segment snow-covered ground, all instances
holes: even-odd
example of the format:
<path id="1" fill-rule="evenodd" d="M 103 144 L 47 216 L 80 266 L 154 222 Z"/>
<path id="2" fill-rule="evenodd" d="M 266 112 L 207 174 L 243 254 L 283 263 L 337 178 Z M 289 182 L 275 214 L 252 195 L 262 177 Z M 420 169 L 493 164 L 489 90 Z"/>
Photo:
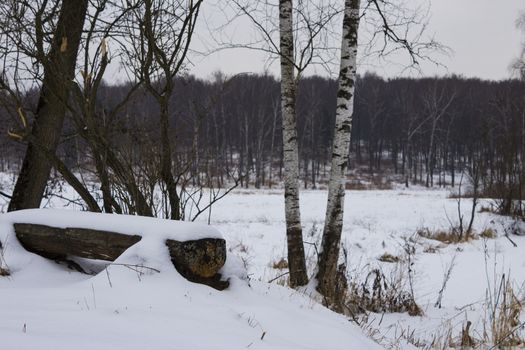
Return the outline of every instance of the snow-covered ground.
<path id="1" fill-rule="evenodd" d="M 424 347 L 433 343 L 456 341 L 467 321 L 472 322 L 470 335 L 479 341 L 490 337 L 487 293 L 494 295 L 494 289 L 498 289 L 503 275 L 511 280 L 517 296 L 523 300 L 523 286 L 525 278 L 525 237 L 510 236 L 517 248 L 503 235 L 511 220 L 489 213 L 476 213 L 474 227 L 478 233 L 490 227 L 499 237 L 495 239 L 476 239 L 466 243 L 448 245 L 441 242 L 424 238 L 416 234 L 418 230 L 446 230 L 459 222 L 457 199 L 450 199 L 451 190 L 429 190 L 418 188 L 380 191 L 347 191 L 344 221 L 343 246 L 346 247 L 350 278 L 361 283 L 371 270 L 378 268 L 409 291 L 409 258 L 412 285 L 416 300 L 425 315 L 413 317 L 406 314 L 371 314 L 362 324 L 363 328 L 388 347 L 406 348 L 405 339 Z M 283 272 L 272 268 L 273 263 L 286 256 L 282 197 L 280 191 L 236 191 L 215 206 L 212 223 L 227 237 L 231 250 L 239 254 L 246 263 L 250 277 L 268 282 Z M 305 191 L 300 194 L 305 241 L 319 245 L 321 234 L 327 193 L 323 191 Z M 444 289 L 440 308 L 435 306 L 445 275 L 452 263 L 450 277 Z M 471 207 L 471 200 L 463 199 L 461 205 L 463 220 L 468 223 Z M 306 244 L 311 268 L 315 265 L 316 253 L 314 244 Z M 386 253 L 399 257 L 399 263 L 382 262 L 377 259 Z M 407 247 L 415 251 L 411 256 L 407 257 Z M 491 204 L 486 200 L 479 206 Z"/>
<path id="2" fill-rule="evenodd" d="M 274 268 L 286 255 L 283 198 L 280 190 L 236 190 L 212 208 L 211 223 L 227 240 L 231 266 L 236 260 L 247 269 L 248 281 L 232 276 L 232 286 L 228 291 L 220 292 L 186 282 L 173 270 L 141 277 L 125 268 L 110 267 L 109 272 L 93 277 L 83 276 L 33 255 L 26 271 L 0 280 L 0 343 L 7 349 L 33 349 L 36 343 L 42 349 L 78 348 L 129 349 L 154 347 L 160 349 L 367 349 L 375 346 L 364 337 L 369 336 L 389 348 L 410 349 L 410 343 L 429 349 L 433 340 L 436 349 L 457 342 L 467 321 L 472 322 L 469 335 L 476 340 L 490 339 L 490 296 L 496 294 L 503 275 L 511 279 L 518 297 L 522 298 L 522 287 L 525 277 L 525 238 L 511 236 L 517 247 L 502 235 L 510 220 L 488 213 L 477 213 L 474 228 L 478 233 L 489 227 L 500 236 L 494 239 L 478 239 L 465 243 L 448 245 L 416 235 L 417 230 L 447 229 L 458 222 L 457 201 L 449 198 L 450 190 L 399 189 L 393 191 L 347 191 L 343 239 L 351 283 L 362 281 L 376 267 L 400 283 L 397 287 L 412 290 L 424 315 L 412 317 L 407 314 L 369 314 L 367 318 L 359 317 L 361 329 L 344 317 L 326 310 L 304 295 L 280 286 L 286 279 L 286 270 Z M 302 191 L 301 196 L 302 217 L 309 265 L 313 274 L 317 247 L 320 241 L 327 195 L 325 191 Z M 451 264 L 450 277 L 444 289 L 440 308 L 435 305 L 446 274 Z M 396 264 L 377 260 L 385 252 L 401 259 Z M 469 222 L 470 200 L 463 200 L 461 209 L 465 220 Z M 13 249 L 14 242 L 9 243 L 6 250 Z M 52 205 L 60 206 L 58 198 Z"/>
<path id="3" fill-rule="evenodd" d="M 375 350 L 381 348 L 362 334 L 361 330 L 345 318 L 326 309 L 304 294 L 281 286 L 248 279 L 243 263 L 231 252 L 221 274 L 230 280 L 230 288 L 220 292 L 203 285 L 187 282 L 173 267 L 163 240 L 170 238 L 182 240 L 221 236 L 215 229 L 200 224 L 115 215 L 104 215 L 45 209 L 23 211 L 0 215 L 0 238 L 3 248 L 0 267 L 10 270 L 11 276 L 0 278 L 0 349 L 7 349 L 142 349 L 271 349 L 341 349 L 354 348 Z M 16 222 L 34 223 L 62 227 L 78 227 L 111 230 L 126 234 L 142 233 L 143 238 L 96 276 L 82 274 L 25 251 L 15 239 L 12 225 Z"/>

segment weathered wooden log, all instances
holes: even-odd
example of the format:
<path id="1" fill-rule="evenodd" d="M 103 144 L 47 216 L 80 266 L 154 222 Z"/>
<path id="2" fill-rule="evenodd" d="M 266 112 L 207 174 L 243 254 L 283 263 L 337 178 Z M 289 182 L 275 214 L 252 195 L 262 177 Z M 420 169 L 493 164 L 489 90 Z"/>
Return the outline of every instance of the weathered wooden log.
<path id="1" fill-rule="evenodd" d="M 130 235 L 107 231 L 79 228 L 59 228 L 35 224 L 15 223 L 14 228 L 17 238 L 26 250 L 54 260 L 67 260 L 68 255 L 84 258 L 114 261 L 127 249 L 141 240 L 141 235 Z M 166 243 L 172 262 L 179 273 L 192 282 L 205 284 L 217 289 L 222 290 L 228 287 L 229 283 L 221 280 L 221 276 L 218 272 L 226 262 L 226 244 L 224 239 L 210 238 L 196 240 L 182 241 L 167 239 Z"/>
<path id="2" fill-rule="evenodd" d="M 15 223 L 14 227 L 17 238 L 25 249 L 50 259 L 61 259 L 70 256 L 74 256 L 91 259 L 95 259 L 113 261 L 127 249 L 136 243 L 140 241 L 142 237 L 138 235 L 127 235 L 115 232 L 76 228 L 59 228 L 42 225 L 31 224 Z"/>

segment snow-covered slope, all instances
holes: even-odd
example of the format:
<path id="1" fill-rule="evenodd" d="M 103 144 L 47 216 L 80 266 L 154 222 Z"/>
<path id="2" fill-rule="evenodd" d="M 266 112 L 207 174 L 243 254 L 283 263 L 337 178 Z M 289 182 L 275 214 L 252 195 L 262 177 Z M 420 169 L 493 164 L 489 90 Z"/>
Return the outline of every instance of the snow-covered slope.
<path id="1" fill-rule="evenodd" d="M 221 235 L 205 225 L 169 222 L 112 215 L 81 214 L 69 212 L 39 210 L 0 215 L 0 239 L 4 247 L 3 259 L 12 273 L 10 277 L 0 277 L 0 348 L 9 350 L 112 349 L 179 349 L 183 350 L 282 349 L 379 349 L 380 347 L 364 336 L 362 331 L 343 317 L 324 308 L 298 292 L 278 285 L 248 280 L 242 263 L 231 252 L 222 273 L 230 279 L 231 285 L 228 290 L 220 292 L 205 286 L 188 282 L 174 270 L 162 241 L 168 235 L 174 234 L 189 239 Z M 126 233 L 140 233 L 146 236 L 96 276 L 83 275 L 23 250 L 14 237 L 11 224 L 15 221 L 103 229 Z M 159 269 L 159 274 L 149 268 Z"/>
<path id="2" fill-rule="evenodd" d="M 461 333 L 468 321 L 472 322 L 470 335 L 479 342 L 491 343 L 488 295 L 494 298 L 503 276 L 511 282 L 519 300 L 525 300 L 525 237 L 510 236 L 517 246 L 516 248 L 504 235 L 512 219 L 484 211 L 475 213 L 474 229 L 478 234 L 488 228 L 494 231 L 495 239 L 476 239 L 465 243 L 449 245 L 421 237 L 416 232 L 421 229 L 448 230 L 459 221 L 457 200 L 449 197 L 452 189 L 399 188 L 395 190 L 361 191 L 347 191 L 342 242 L 347 251 L 347 264 L 351 280 L 361 282 L 373 269 L 380 269 L 391 280 L 401 279 L 399 286 L 409 291 L 407 245 L 413 250 L 410 267 L 415 298 L 425 315 L 413 317 L 405 313 L 370 314 L 363 326 L 388 348 L 409 350 L 406 340 L 428 349 L 432 343 L 437 348 L 452 339 L 456 343 L 461 340 Z M 267 282 L 282 274 L 283 270 L 274 268 L 282 257 L 286 257 L 284 210 L 281 191 L 275 190 L 256 191 L 238 190 L 215 205 L 212 224 L 222 231 L 233 251 L 248 263 L 248 274 Z M 320 244 L 327 195 L 326 191 L 301 191 L 301 211 L 306 253 L 310 268 L 315 267 L 316 249 Z M 461 211 L 465 223 L 470 219 L 471 199 L 462 199 Z M 452 263 L 451 273 L 443 292 L 441 308 L 435 306 L 447 272 Z M 398 257 L 399 263 L 382 262 L 378 259 L 385 253 Z M 515 332 L 525 339 L 525 330 L 522 326 Z M 483 200 L 479 206 L 490 207 L 492 200 Z M 525 311 L 519 315 L 520 322 L 525 322 Z"/>

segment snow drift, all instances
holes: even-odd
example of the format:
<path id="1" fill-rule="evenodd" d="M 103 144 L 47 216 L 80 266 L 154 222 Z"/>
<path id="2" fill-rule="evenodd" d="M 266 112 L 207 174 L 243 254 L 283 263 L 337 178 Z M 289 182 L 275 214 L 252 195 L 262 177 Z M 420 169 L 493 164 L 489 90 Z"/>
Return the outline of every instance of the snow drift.
<path id="1" fill-rule="evenodd" d="M 128 349 L 154 348 L 159 349 L 283 349 L 379 349 L 377 345 L 367 338 L 347 319 L 324 308 L 305 295 L 284 287 L 248 280 L 243 264 L 230 253 L 221 273 L 231 281 L 230 288 L 220 292 L 205 286 L 188 282 L 172 266 L 163 240 L 175 237 L 180 240 L 222 236 L 217 230 L 205 225 L 117 215 L 90 214 L 67 211 L 32 210 L 0 215 L 0 240 L 3 246 L 2 262 L 11 272 L 10 277 L 0 277 L 0 327 L 1 347 L 7 349 Z M 143 234 L 143 239 L 124 253 L 113 264 L 105 266 L 96 276 L 81 274 L 24 250 L 15 238 L 12 225 L 16 221 L 64 227 L 71 226 Z"/>

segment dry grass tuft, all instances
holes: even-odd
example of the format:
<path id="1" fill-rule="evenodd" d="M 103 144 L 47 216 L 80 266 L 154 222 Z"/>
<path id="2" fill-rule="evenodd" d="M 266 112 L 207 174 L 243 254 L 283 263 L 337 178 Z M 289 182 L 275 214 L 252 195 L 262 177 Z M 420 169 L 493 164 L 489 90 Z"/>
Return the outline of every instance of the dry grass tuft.
<path id="1" fill-rule="evenodd" d="M 523 309 L 523 300 L 516 295 L 510 279 L 507 279 L 503 274 L 496 292 L 488 297 L 489 315 L 489 324 L 484 333 L 490 333 L 490 342 L 499 348 L 521 347 L 525 346 L 525 341 L 521 333 L 524 324 L 520 323 L 520 316 Z"/>
<path id="2" fill-rule="evenodd" d="M 368 311 L 377 313 L 392 312 L 407 313 L 411 316 L 420 316 L 423 314 L 422 309 L 418 306 L 410 292 L 404 289 L 400 279 L 389 281 L 380 270 L 374 268 L 367 276 L 363 283 L 351 282 L 348 289 L 347 306 L 352 314 L 362 313 Z"/>
<path id="3" fill-rule="evenodd" d="M 438 246 L 434 246 L 430 245 L 426 247 L 423 250 L 424 253 L 428 253 L 433 254 L 437 253 L 439 251 L 439 247 Z"/>
<path id="4" fill-rule="evenodd" d="M 417 234 L 422 237 L 429 239 L 436 240 L 446 244 L 454 244 L 468 242 L 477 238 L 477 236 L 472 232 L 468 232 L 464 234 L 458 234 L 457 230 L 452 229 L 448 230 L 439 229 L 433 230 L 426 228 L 422 228 L 417 230 Z"/>
<path id="5" fill-rule="evenodd" d="M 462 325 L 460 334 L 457 336 L 453 336 L 454 331 L 452 325 L 450 324 L 450 320 L 447 320 L 448 328 L 448 333 L 447 337 L 436 337 L 437 342 L 434 340 L 432 344 L 432 349 L 474 349 L 480 346 L 487 345 L 480 339 L 478 339 L 473 336 L 471 326 L 472 326 L 472 322 L 468 320 Z M 482 347 L 482 349 L 486 349 L 486 347 Z"/>
<path id="6" fill-rule="evenodd" d="M 497 234 L 495 230 L 491 228 L 486 228 L 478 235 L 481 237 L 487 239 L 492 239 L 497 238 Z"/>
<path id="7" fill-rule="evenodd" d="M 389 253 L 385 253 L 379 257 L 378 260 L 384 262 L 391 263 L 395 263 L 400 262 L 401 259 L 397 256 L 395 256 Z"/>
<path id="8" fill-rule="evenodd" d="M 474 339 L 470 334 L 470 328 L 472 324 L 471 321 L 467 321 L 466 326 L 462 327 L 461 338 L 461 342 L 460 344 L 461 348 L 470 348 L 475 347 L 476 343 Z"/>
<path id="9" fill-rule="evenodd" d="M 282 258 L 278 261 L 274 261 L 271 266 L 275 269 L 280 269 L 280 270 L 289 268 L 288 267 L 288 263 L 286 259 L 284 258 Z"/>

